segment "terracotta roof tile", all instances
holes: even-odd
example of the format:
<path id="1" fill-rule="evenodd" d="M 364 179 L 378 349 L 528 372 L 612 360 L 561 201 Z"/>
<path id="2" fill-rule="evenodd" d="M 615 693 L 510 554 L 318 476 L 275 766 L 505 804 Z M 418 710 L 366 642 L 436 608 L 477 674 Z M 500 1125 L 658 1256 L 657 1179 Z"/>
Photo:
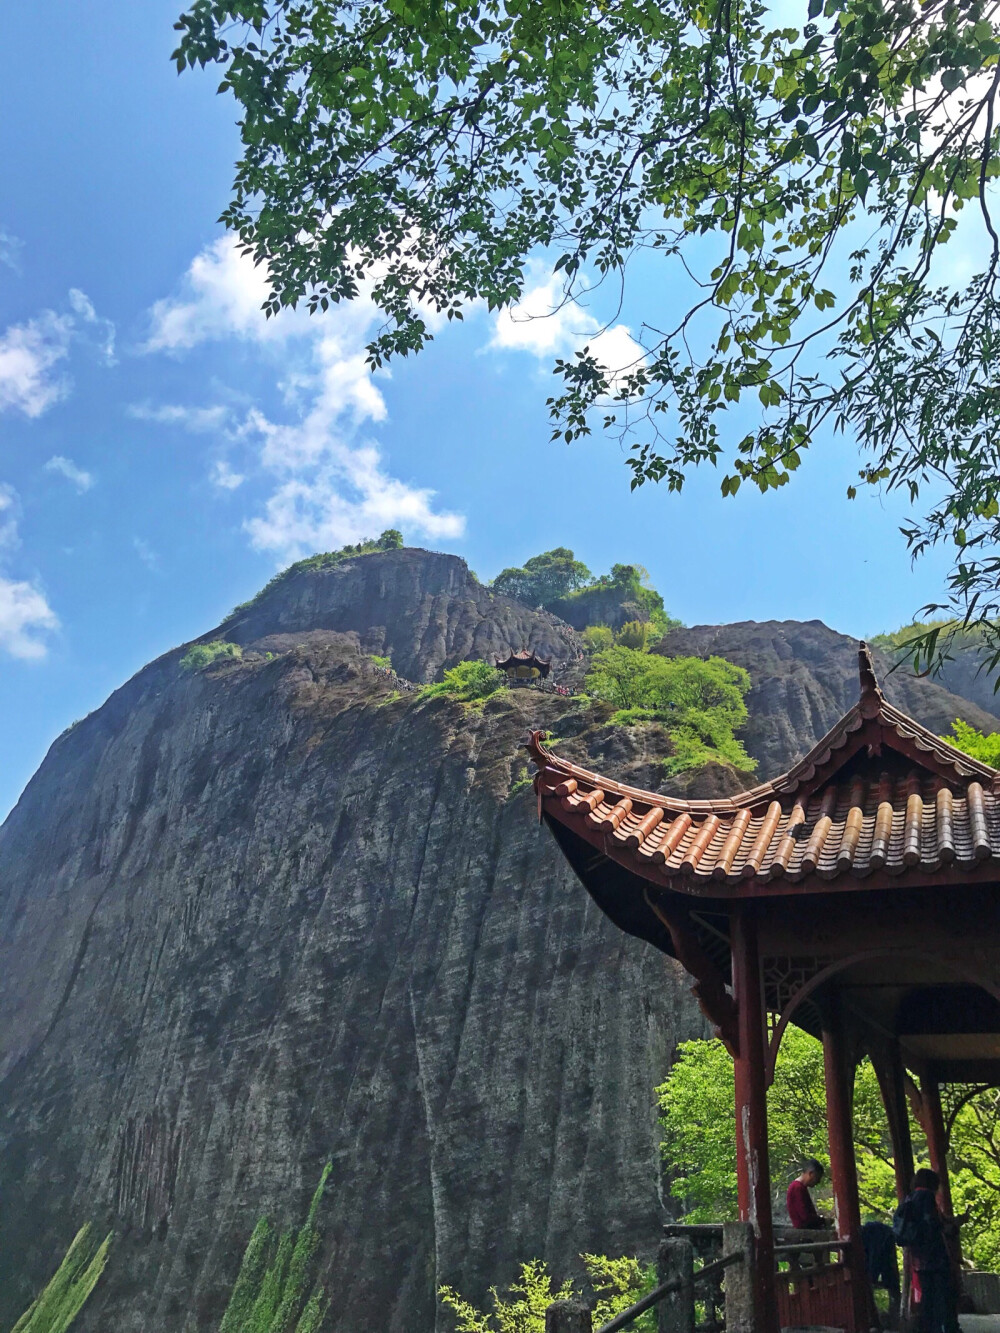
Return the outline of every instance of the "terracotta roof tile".
<path id="1" fill-rule="evenodd" d="M 535 779 L 541 812 L 589 838 L 609 856 L 655 882 L 710 892 L 710 884 L 773 883 L 778 880 L 865 878 L 880 870 L 892 875 L 933 872 L 952 864 L 959 872 L 1000 856 L 1000 773 L 961 753 L 887 703 L 878 687 L 866 646 L 860 645 L 861 700 L 789 773 L 731 798 L 711 801 L 683 801 L 619 784 L 559 758 L 544 748 L 541 733 L 533 733 L 528 747 L 539 769 Z"/>

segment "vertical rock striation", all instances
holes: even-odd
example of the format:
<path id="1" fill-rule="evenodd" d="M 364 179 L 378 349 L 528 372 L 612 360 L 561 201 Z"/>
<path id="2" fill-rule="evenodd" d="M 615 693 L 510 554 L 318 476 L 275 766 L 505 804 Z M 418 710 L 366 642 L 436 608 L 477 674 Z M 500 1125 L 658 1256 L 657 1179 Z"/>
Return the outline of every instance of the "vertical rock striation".
<path id="1" fill-rule="evenodd" d="M 213 633 L 244 643 L 246 656 L 193 674 L 179 670 L 180 649 L 153 663 L 55 743 L 0 835 L 0 1322 L 12 1323 L 82 1220 L 111 1221 L 119 1234 L 105 1280 L 78 1322 L 82 1333 L 212 1333 L 257 1216 L 297 1221 L 326 1159 L 334 1163 L 322 1213 L 324 1276 L 334 1303 L 334 1333 L 423 1333 L 436 1327 L 435 1285 L 447 1281 L 477 1300 L 536 1254 L 566 1273 L 581 1249 L 652 1252 L 662 1212 L 653 1086 L 663 1078 L 675 1042 L 705 1030 L 676 967 L 603 920 L 536 822 L 520 744 L 528 724 L 548 726 L 573 753 L 642 783 L 655 781 L 656 730 L 610 734 L 605 714 L 545 693 L 511 691 L 478 708 L 396 694 L 361 651 L 389 652 L 402 675 L 427 680 L 461 659 L 535 646 L 565 674 L 580 670 L 575 634 L 555 618 L 490 595 L 455 558 L 400 550 L 283 580 Z M 754 751 L 768 770 L 817 739 L 845 681 L 825 665 L 850 643 L 826 630 L 786 626 L 679 631 L 673 651 L 716 651 L 745 662 L 754 677 Z M 919 684 L 913 698 L 946 712 L 962 705 Z"/>

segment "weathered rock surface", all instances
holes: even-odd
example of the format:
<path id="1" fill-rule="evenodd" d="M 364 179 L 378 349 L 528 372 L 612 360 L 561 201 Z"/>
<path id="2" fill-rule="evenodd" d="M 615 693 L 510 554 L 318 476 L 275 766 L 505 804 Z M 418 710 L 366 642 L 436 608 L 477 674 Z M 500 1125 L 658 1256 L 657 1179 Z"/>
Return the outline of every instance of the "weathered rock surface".
<path id="1" fill-rule="evenodd" d="M 655 650 L 670 655 L 723 656 L 748 670 L 752 684 L 746 700 L 751 717 L 741 736 L 747 750 L 759 763 L 757 777 L 764 781 L 779 774 L 804 753 L 835 724 L 858 698 L 857 641 L 831 630 L 821 622 L 768 621 L 685 628 L 670 631 Z M 874 654 L 881 685 L 890 701 L 938 734 L 947 734 L 956 716 L 989 733 L 998 730 L 997 718 L 972 702 L 958 697 L 936 680 L 917 678 L 905 666 L 891 672 L 891 663 L 878 653 Z"/>
<path id="2" fill-rule="evenodd" d="M 530 610 L 512 599 L 495 594 L 472 577 L 465 562 L 454 556 L 406 548 L 354 558 L 329 570 L 305 572 L 270 585 L 255 601 L 225 622 L 222 631 L 227 639 L 244 644 L 273 633 L 294 633 L 320 629 L 357 632 L 363 652 L 390 656 L 397 672 L 413 681 L 430 681 L 462 660 L 504 658 L 512 651 L 532 648 L 562 673 L 582 660 L 582 643 L 569 625 L 548 612 Z"/>
<path id="3" fill-rule="evenodd" d="M 518 1259 L 546 1253 L 564 1269 L 581 1249 L 653 1245 L 660 1212 L 654 1083 L 663 1077 L 674 1041 L 703 1030 L 678 972 L 661 957 L 614 932 L 572 880 L 535 818 L 531 791 L 508 794 L 525 767 L 517 747 L 531 720 L 567 736 L 580 726 L 558 697 L 515 692 L 478 712 L 445 700 L 391 699 L 350 636 L 310 633 L 304 646 L 189 676 L 178 671 L 178 653 L 156 662 L 56 744 L 0 835 L 0 1322 L 11 1322 L 79 1221 L 92 1216 L 120 1232 L 111 1267 L 79 1327 L 128 1333 L 214 1330 L 251 1228 L 261 1212 L 294 1221 L 328 1157 L 335 1165 L 324 1208 L 324 1269 L 341 1330 L 432 1330 L 440 1281 L 482 1298 L 489 1282 L 511 1280 Z"/>
<path id="4" fill-rule="evenodd" d="M 488 595 L 453 558 L 405 550 L 352 560 L 334 571 L 286 580 L 218 631 L 247 645 L 246 658 L 190 675 L 179 670 L 180 650 L 158 659 L 56 742 L 0 834 L 0 1316 L 9 1326 L 84 1218 L 113 1223 L 119 1235 L 106 1278 L 78 1323 L 82 1333 L 213 1333 L 255 1218 L 298 1219 L 325 1160 L 335 1164 L 323 1209 L 323 1275 L 334 1301 L 336 1333 L 425 1333 L 435 1327 L 434 1286 L 448 1281 L 478 1300 L 491 1282 L 507 1283 L 520 1259 L 543 1254 L 563 1273 L 580 1250 L 652 1250 L 661 1213 L 653 1086 L 663 1078 L 675 1042 L 704 1030 L 674 965 L 610 928 L 566 870 L 551 839 L 537 825 L 519 744 L 529 723 L 548 727 L 565 751 L 646 785 L 657 780 L 657 728 L 614 733 L 603 710 L 527 690 L 493 698 L 482 709 L 394 694 L 360 650 L 390 652 L 401 674 L 427 679 L 461 658 L 527 646 L 573 663 L 576 637 L 555 619 Z M 754 674 L 750 748 L 768 771 L 782 768 L 816 739 L 856 695 L 852 643 L 821 627 L 784 624 L 677 631 L 672 651 L 726 653 Z M 907 707 L 936 727 L 962 706 L 933 685 L 915 681 Z M 722 791 L 733 775 L 713 769 L 697 780 Z"/>

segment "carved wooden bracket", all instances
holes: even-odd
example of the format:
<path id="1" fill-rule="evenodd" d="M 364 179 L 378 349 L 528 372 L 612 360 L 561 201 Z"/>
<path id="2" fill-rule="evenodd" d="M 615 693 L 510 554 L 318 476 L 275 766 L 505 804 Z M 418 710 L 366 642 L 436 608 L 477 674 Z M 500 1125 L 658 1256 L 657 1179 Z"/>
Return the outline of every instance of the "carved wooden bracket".
<path id="1" fill-rule="evenodd" d="M 726 988 L 722 974 L 701 947 L 694 933 L 678 914 L 668 911 L 652 899 L 648 889 L 643 889 L 646 903 L 670 933 L 675 955 L 684 968 L 694 979 L 691 991 L 704 1015 L 713 1026 L 714 1035 L 721 1040 L 731 1055 L 736 1059 L 739 1045 L 736 1002 Z"/>

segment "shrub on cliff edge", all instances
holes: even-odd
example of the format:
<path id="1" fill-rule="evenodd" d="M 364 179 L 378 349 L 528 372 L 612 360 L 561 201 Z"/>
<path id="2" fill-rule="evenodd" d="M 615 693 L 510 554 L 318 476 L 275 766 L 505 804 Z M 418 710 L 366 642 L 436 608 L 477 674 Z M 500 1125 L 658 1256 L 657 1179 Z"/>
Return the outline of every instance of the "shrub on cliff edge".
<path id="1" fill-rule="evenodd" d="M 239 644 L 220 640 L 214 640 L 207 643 L 194 644 L 182 658 L 179 664 L 182 670 L 193 671 L 202 669 L 221 659 L 241 659 L 244 652 Z"/>

